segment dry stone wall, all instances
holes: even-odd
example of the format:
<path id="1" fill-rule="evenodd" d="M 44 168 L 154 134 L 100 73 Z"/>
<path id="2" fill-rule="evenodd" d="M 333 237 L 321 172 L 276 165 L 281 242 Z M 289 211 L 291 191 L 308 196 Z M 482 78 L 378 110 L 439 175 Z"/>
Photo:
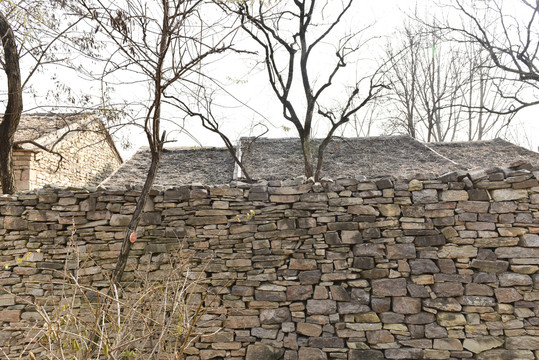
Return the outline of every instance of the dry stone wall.
<path id="1" fill-rule="evenodd" d="M 58 186 L 87 187 L 96 186 L 121 165 L 122 161 L 118 154 L 106 137 L 110 135 L 104 134 L 101 124 L 90 124 L 85 130 L 75 130 L 67 134 L 63 138 L 54 148 L 55 153 L 63 154 L 61 159 L 57 154 L 38 149 L 33 150 L 23 149 L 13 149 L 13 159 L 15 184 L 18 191 L 31 190 L 51 184 Z"/>
<path id="2" fill-rule="evenodd" d="M 89 186 L 96 186 L 121 165 L 121 159 L 111 144 L 107 139 L 100 123 L 89 124 L 83 131 L 73 131 L 65 136 L 63 140 L 53 149 L 64 157 L 60 160 L 59 155 L 44 151 L 36 151 L 30 165 L 30 172 L 29 190 L 49 184 L 54 184 L 58 186 L 72 186 L 76 187 Z"/>
<path id="3" fill-rule="evenodd" d="M 516 164 L 512 169 L 481 171 L 465 174 L 451 173 L 434 180 L 415 179 L 410 181 L 341 179 L 321 184 L 307 184 L 297 181 L 273 181 L 251 185 L 238 183 L 222 187 L 189 186 L 152 193 L 123 281 L 134 280 L 136 271 L 145 271 L 156 276 L 167 269 L 166 253 L 181 239 L 194 264 L 194 271 L 200 271 L 209 289 L 217 289 L 231 280 L 199 324 L 199 328 L 222 329 L 219 333 L 201 338 L 188 352 L 188 359 L 462 359 L 535 359 L 539 352 L 539 174 L 526 164 Z M 0 283 L 9 293 L 0 294 L 0 347 L 15 355 L 24 343 L 25 329 L 38 316 L 27 300 L 50 304 L 58 300 L 55 280 L 62 280 L 68 241 L 75 223 L 75 239 L 80 252 L 88 257 L 80 274 L 86 284 L 105 287 L 107 274 L 114 266 L 124 229 L 134 209 L 137 192 L 96 192 L 47 189 L 0 198 Z"/>

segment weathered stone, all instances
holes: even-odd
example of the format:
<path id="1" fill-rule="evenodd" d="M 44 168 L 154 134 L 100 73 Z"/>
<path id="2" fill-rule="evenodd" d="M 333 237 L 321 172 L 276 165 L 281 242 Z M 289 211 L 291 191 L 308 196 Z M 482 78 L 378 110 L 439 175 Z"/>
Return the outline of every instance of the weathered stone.
<path id="1" fill-rule="evenodd" d="M 520 239 L 519 246 L 528 247 L 539 247 L 539 235 L 535 234 L 525 234 L 520 237 Z"/>
<path id="2" fill-rule="evenodd" d="M 423 349 L 404 348 L 400 348 L 398 349 L 391 349 L 385 350 L 385 355 L 386 359 L 404 359 L 408 360 L 417 359 L 423 359 Z"/>
<path id="3" fill-rule="evenodd" d="M 500 282 L 500 286 L 504 287 L 519 286 L 524 286 L 531 285 L 534 283 L 529 275 L 512 273 L 503 273 L 505 274 L 500 274 L 498 277 Z"/>
<path id="4" fill-rule="evenodd" d="M 482 337 L 468 338 L 464 340 L 463 345 L 464 348 L 476 354 L 492 349 L 502 346 L 504 344 L 504 340 L 493 336 L 484 336 Z"/>
<path id="5" fill-rule="evenodd" d="M 231 294 L 237 296 L 253 296 L 254 294 L 254 288 L 249 286 L 242 286 L 234 285 L 231 290 Z"/>
<path id="6" fill-rule="evenodd" d="M 395 340 L 392 334 L 387 330 L 377 330 L 375 331 L 368 331 L 366 332 L 368 344 L 388 343 L 392 343 Z"/>
<path id="7" fill-rule="evenodd" d="M 385 358 L 383 352 L 379 350 L 359 350 L 351 349 L 349 353 L 349 355 L 348 359 L 351 360 L 384 360 Z M 306 357 L 305 359 L 310 359 Z"/>
<path id="8" fill-rule="evenodd" d="M 490 203 L 489 202 L 479 201 L 462 201 L 464 202 L 459 202 L 457 206 L 457 210 L 459 210 L 463 212 L 472 213 L 487 213 L 489 209 L 490 205 Z"/>
<path id="9" fill-rule="evenodd" d="M 477 248 L 491 248 L 508 247 L 517 245 L 519 240 L 515 237 L 497 237 L 493 238 L 483 238 L 475 239 L 474 244 Z"/>
<path id="10" fill-rule="evenodd" d="M 492 197 L 495 201 L 502 201 L 519 200 L 527 198 L 528 194 L 527 190 L 504 189 L 497 189 L 490 192 Z"/>
<path id="11" fill-rule="evenodd" d="M 378 244 L 368 243 L 366 244 L 359 244 L 354 246 L 353 250 L 354 256 L 368 256 L 383 257 L 385 254 L 385 246 L 382 244 Z"/>
<path id="12" fill-rule="evenodd" d="M 332 285 L 334 286 L 330 286 L 331 297 L 333 300 L 340 301 L 348 301 L 352 300 L 346 289 L 339 285 Z"/>
<path id="13" fill-rule="evenodd" d="M 447 338 L 448 334 L 447 329 L 435 323 L 431 323 L 433 324 L 427 324 L 425 327 L 425 337 L 432 339 L 435 338 Z"/>
<path id="14" fill-rule="evenodd" d="M 532 360 L 536 359 L 532 351 L 526 350 L 513 350 L 497 349 L 492 350 L 488 350 L 481 353 L 477 355 L 477 360 L 513 360 L 517 359 L 522 360 Z"/>
<path id="15" fill-rule="evenodd" d="M 466 325 L 466 320 L 463 314 L 459 314 L 450 312 L 438 312 L 437 315 L 437 321 L 439 325 L 444 327 L 461 326 Z"/>
<path id="16" fill-rule="evenodd" d="M 436 283 L 433 288 L 433 290 L 439 298 L 440 297 L 453 297 L 462 296 L 464 293 L 464 288 L 461 283 L 451 282 L 446 282 L 442 283 Z"/>
<path id="17" fill-rule="evenodd" d="M 380 212 L 370 205 L 354 205 L 348 207 L 348 213 L 358 215 L 368 215 L 377 216 L 381 213 Z"/>
<path id="18" fill-rule="evenodd" d="M 378 204 L 378 208 L 382 216 L 389 217 L 396 217 L 400 215 L 401 214 L 401 210 L 399 205 L 391 204 Z"/>
<path id="19" fill-rule="evenodd" d="M 363 241 L 362 236 L 360 231 L 351 231 L 343 230 L 341 233 L 341 239 L 343 244 L 361 244 Z"/>
<path id="20" fill-rule="evenodd" d="M 535 258 L 539 257 L 539 248 L 512 247 L 503 247 L 495 249 L 495 253 L 498 258 Z"/>
<path id="21" fill-rule="evenodd" d="M 354 316 L 355 322 L 360 323 L 378 323 L 380 322 L 380 318 L 378 316 L 375 312 L 364 312 L 366 313 L 362 313 L 354 314 Z"/>
<path id="22" fill-rule="evenodd" d="M 414 205 L 416 206 L 402 206 L 401 209 L 403 216 L 407 217 L 416 218 L 424 217 L 425 215 L 425 210 L 424 206 L 418 205 Z"/>
<path id="23" fill-rule="evenodd" d="M 467 284 L 465 287 L 465 294 L 471 296 L 492 296 L 494 292 L 492 287 L 488 286 L 489 285 L 474 283 L 470 283 L 472 284 Z"/>
<path id="24" fill-rule="evenodd" d="M 321 271 L 319 270 L 312 270 L 310 271 L 301 271 L 298 276 L 299 280 L 302 285 L 308 285 L 317 284 L 320 282 L 321 276 Z"/>
<path id="25" fill-rule="evenodd" d="M 10 205 L 3 205 L 5 206 L 0 206 L 0 215 L 7 216 L 18 216 L 22 215 L 25 209 L 25 207 L 24 206 Z"/>
<path id="26" fill-rule="evenodd" d="M 276 348 L 272 346 L 265 344 L 252 344 L 247 347 L 247 350 L 245 360 L 262 360 L 260 359 L 276 360 L 280 359 L 284 353 L 284 349 L 280 348 Z"/>
<path id="27" fill-rule="evenodd" d="M 229 316 L 225 321 L 225 327 L 232 329 L 244 329 L 258 327 L 260 326 L 260 321 L 258 316 Z"/>
<path id="28" fill-rule="evenodd" d="M 459 301 L 462 305 L 467 306 L 495 306 L 496 304 L 495 299 L 491 297 L 481 296 L 463 296 L 458 298 Z"/>
<path id="29" fill-rule="evenodd" d="M 515 212 L 517 209 L 517 204 L 514 202 L 493 202 L 491 206 L 491 212 L 500 214 L 509 213 Z"/>
<path id="30" fill-rule="evenodd" d="M 369 311 L 370 309 L 368 306 L 355 301 L 352 301 L 348 302 L 339 302 L 337 303 L 338 313 L 341 314 L 355 314 Z"/>
<path id="31" fill-rule="evenodd" d="M 488 201 L 490 200 L 489 195 L 487 191 L 483 189 L 470 189 L 466 191 L 468 191 L 469 199 L 471 201 Z"/>
<path id="32" fill-rule="evenodd" d="M 456 269 L 455 262 L 451 259 L 439 259 L 437 262 L 439 268 L 442 273 L 451 274 L 452 274 L 456 273 Z"/>
<path id="33" fill-rule="evenodd" d="M 519 301 L 523 299 L 523 297 L 516 289 L 512 288 L 498 288 L 494 290 L 496 298 L 500 303 L 509 303 Z"/>
<path id="34" fill-rule="evenodd" d="M 393 311 L 397 313 L 404 314 L 418 314 L 421 310 L 421 300 L 417 298 L 407 297 L 393 297 Z"/>
<path id="35" fill-rule="evenodd" d="M 294 270 L 314 270 L 318 267 L 317 266 L 316 260 L 312 259 L 301 259 L 292 258 L 290 261 L 289 269 Z"/>
<path id="36" fill-rule="evenodd" d="M 389 311 L 391 307 L 391 298 L 385 297 L 380 298 L 375 297 L 371 298 L 371 309 L 377 313 L 380 313 Z"/>
<path id="37" fill-rule="evenodd" d="M 500 274 L 506 271 L 508 268 L 509 263 L 505 261 L 495 261 L 481 260 L 473 259 L 471 265 L 472 268 L 476 268 L 480 271 L 489 273 L 493 273 Z"/>
<path id="38" fill-rule="evenodd" d="M 308 343 L 309 347 L 320 348 L 344 348 L 345 346 L 344 340 L 338 337 L 332 336 L 334 337 L 310 337 Z"/>
<path id="39" fill-rule="evenodd" d="M 416 298 L 428 298 L 429 296 L 429 292 L 425 286 L 414 284 L 408 284 L 407 287 L 409 295 Z"/>
<path id="40" fill-rule="evenodd" d="M 414 241 L 415 245 L 419 247 L 441 246 L 442 245 L 446 244 L 446 239 L 444 235 L 442 234 L 436 234 L 438 235 L 418 236 Z"/>
<path id="41" fill-rule="evenodd" d="M 143 213 L 141 217 L 140 224 L 141 226 L 152 225 L 160 225 L 162 220 L 161 215 L 159 212 L 146 212 L 148 213 Z M 111 221 L 112 223 L 112 218 Z"/>
<path id="42" fill-rule="evenodd" d="M 317 348 L 301 347 L 298 352 L 298 359 L 319 360 L 327 360 L 327 354 L 320 349 Z M 260 358 L 256 360 L 262 360 L 262 358 Z"/>
<path id="43" fill-rule="evenodd" d="M 440 271 L 439 269 L 433 261 L 429 259 L 415 259 L 417 260 L 412 260 L 410 261 L 411 273 L 414 275 L 439 273 Z"/>
<path id="44" fill-rule="evenodd" d="M 329 199 L 329 205 L 332 206 L 346 206 L 359 205 L 363 204 L 363 199 L 361 198 L 351 198 L 345 197 L 347 198 L 342 197 L 344 198 L 335 198 Z"/>
<path id="45" fill-rule="evenodd" d="M 0 322 L 20 322 L 21 310 L 13 310 L 5 309 L 0 311 Z"/>
<path id="46" fill-rule="evenodd" d="M 421 312 L 419 313 L 407 316 L 405 322 L 408 324 L 422 325 L 431 323 L 435 321 L 436 319 L 434 314 L 425 312 Z"/>
<path id="47" fill-rule="evenodd" d="M 297 301 L 306 300 L 312 297 L 313 291 L 312 285 L 298 285 L 296 286 L 291 286 L 287 287 L 286 294 L 287 300 L 290 301 Z"/>
<path id="48" fill-rule="evenodd" d="M 291 314 L 289 308 L 279 308 L 275 309 L 265 309 L 260 312 L 260 323 L 264 325 L 277 324 L 281 324 L 291 320 Z"/>
<path id="49" fill-rule="evenodd" d="M 229 221 L 228 220 L 226 216 L 222 215 L 223 216 L 196 216 L 190 217 L 186 220 L 186 224 L 189 225 L 197 226 L 210 225 L 221 224 L 225 224 Z"/>
<path id="50" fill-rule="evenodd" d="M 440 200 L 443 201 L 467 201 L 469 197 L 469 195 L 467 191 L 463 190 L 445 190 L 447 191 L 442 191 L 440 194 Z"/>
<path id="51" fill-rule="evenodd" d="M 375 266 L 374 258 L 370 257 L 354 257 L 353 267 L 359 269 L 371 269 Z"/>
<path id="52" fill-rule="evenodd" d="M 495 274 L 491 273 L 488 273 L 480 272 L 474 274 L 473 282 L 476 283 L 493 283 L 497 281 L 497 278 Z"/>
<path id="53" fill-rule="evenodd" d="M 387 244 L 387 259 L 416 259 L 416 249 L 414 244 Z"/>
<path id="54" fill-rule="evenodd" d="M 406 283 L 406 279 L 402 278 L 398 279 L 388 279 L 372 280 L 372 291 L 374 296 L 404 296 L 407 294 Z"/>
<path id="55" fill-rule="evenodd" d="M 337 310 L 337 305 L 336 301 L 332 300 L 315 300 L 311 299 L 307 301 L 307 314 L 320 314 L 327 315 L 335 313 Z"/>
<path id="56" fill-rule="evenodd" d="M 164 194 L 164 200 L 167 201 L 178 200 L 182 201 L 184 200 L 188 200 L 190 196 L 190 189 L 187 187 L 181 187 L 177 189 L 170 189 L 165 191 Z M 217 192 L 217 189 L 213 190 Z"/>
<path id="57" fill-rule="evenodd" d="M 433 343 L 433 347 L 434 349 L 443 350 L 447 350 L 458 351 L 463 350 L 463 346 L 460 340 L 458 339 L 434 339 Z"/>
<path id="58" fill-rule="evenodd" d="M 476 257 L 478 249 L 475 247 L 467 245 L 461 246 L 451 246 L 447 245 L 442 247 L 442 248 L 438 253 L 438 258 L 467 258 Z"/>
<path id="59" fill-rule="evenodd" d="M 7 230 L 26 230 L 28 227 L 28 222 L 20 217 L 6 216 L 3 220 L 3 228 Z"/>
<path id="60" fill-rule="evenodd" d="M 413 203 L 418 204 L 427 204 L 434 203 L 438 202 L 438 195 L 437 190 L 433 189 L 424 189 L 426 190 L 414 191 L 413 190 L 412 195 Z"/>
<path id="61" fill-rule="evenodd" d="M 528 336 L 522 335 L 524 336 L 506 337 L 505 340 L 505 348 L 511 350 L 539 350 L 539 336 Z"/>
<path id="62" fill-rule="evenodd" d="M 404 314 L 400 314 L 393 312 L 385 312 L 380 314 L 380 321 L 385 324 L 401 324 L 403 323 L 405 319 L 405 315 Z"/>
<path id="63" fill-rule="evenodd" d="M 312 337 L 317 337 L 321 335 L 322 333 L 322 326 L 317 324 L 305 323 L 300 323 L 302 322 L 298 323 L 297 324 L 297 332 L 298 334 L 307 336 Z"/>

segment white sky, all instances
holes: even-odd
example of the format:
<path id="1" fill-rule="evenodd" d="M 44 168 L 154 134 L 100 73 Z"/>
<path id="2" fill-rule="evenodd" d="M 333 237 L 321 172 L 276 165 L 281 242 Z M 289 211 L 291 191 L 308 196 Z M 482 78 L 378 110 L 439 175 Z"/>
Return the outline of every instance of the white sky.
<path id="1" fill-rule="evenodd" d="M 297 136 L 292 124 L 282 120 L 281 107 L 268 85 L 266 73 L 261 68 L 246 72 L 252 62 L 243 63 L 233 56 L 226 56 L 207 70 L 211 74 L 227 85 L 227 90 L 242 102 L 241 103 L 228 97 L 217 97 L 216 104 L 221 105 L 216 112 L 221 120 L 222 127 L 232 141 L 242 136 L 258 135 L 261 128 L 252 126 L 265 118 L 270 131 L 266 137 L 293 137 Z M 366 59 L 357 70 L 357 74 L 366 67 L 373 64 L 373 56 L 378 53 L 396 28 L 400 26 L 411 12 L 417 1 L 409 0 L 385 0 L 381 1 L 357 1 L 355 7 L 348 15 L 345 26 L 349 28 L 370 26 L 366 37 L 374 36 L 378 37 L 369 42 L 361 56 Z M 185 124 L 187 130 L 196 140 L 184 134 L 178 134 L 177 127 L 168 127 L 168 131 L 173 133 L 177 141 L 169 146 L 224 146 L 222 140 L 217 136 L 202 128 L 197 120 L 188 120 Z M 537 150 L 539 139 L 531 134 L 539 134 L 539 127 L 534 115 L 537 110 L 532 108 L 521 112 L 512 124 L 523 124 L 514 128 L 515 137 L 514 141 L 523 146 Z M 139 146 L 145 145 L 146 141 L 145 137 L 135 129 L 130 129 L 122 134 L 128 137 L 133 146 L 129 149 L 121 151 L 124 158 L 128 158 Z M 430 13 L 437 10 L 432 5 L 433 0 L 418 0 L 417 9 L 427 17 Z M 126 93 L 135 97 L 138 90 L 144 98 L 146 89 L 129 87 L 117 90 L 124 98 Z M 76 83 L 72 81 L 72 74 L 60 72 L 58 77 L 71 82 L 75 87 L 89 86 L 85 82 Z M 318 65 L 323 71 L 328 65 L 328 58 L 319 57 L 313 58 L 312 65 Z M 26 100 L 26 109 L 32 108 L 32 100 Z M 319 135 L 323 135 L 325 125 L 321 125 Z M 290 127 L 291 131 L 285 131 L 282 126 Z M 174 118 L 175 113 L 169 113 L 167 117 Z M 86 90 L 94 93 L 96 88 Z M 51 82 L 40 85 L 51 86 Z M 376 131 L 370 135 L 379 135 Z"/>

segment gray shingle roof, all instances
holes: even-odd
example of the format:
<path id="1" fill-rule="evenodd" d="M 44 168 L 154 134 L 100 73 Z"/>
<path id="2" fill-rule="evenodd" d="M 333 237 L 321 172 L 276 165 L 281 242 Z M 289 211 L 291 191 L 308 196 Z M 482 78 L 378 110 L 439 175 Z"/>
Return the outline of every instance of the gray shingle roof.
<path id="1" fill-rule="evenodd" d="M 321 176 L 330 178 L 364 176 L 371 178 L 390 176 L 397 178 L 409 179 L 419 174 L 435 177 L 450 171 L 469 170 L 480 168 L 505 167 L 518 160 L 524 160 L 539 168 L 539 153 L 533 152 L 499 139 L 477 142 L 424 144 L 407 136 L 348 138 L 334 138 L 327 148 Z M 235 168 L 233 160 L 226 148 L 205 148 L 201 149 L 169 148 L 164 153 L 155 184 L 155 188 L 166 188 L 194 183 L 200 183 L 208 185 L 226 184 L 233 180 Z M 254 138 L 242 138 L 241 143 L 241 155 L 247 170 L 253 179 L 280 180 L 303 175 L 303 157 L 298 138 L 278 139 Z M 149 163 L 150 156 L 147 148 L 142 148 L 110 177 L 101 184 L 108 188 L 121 188 L 142 186 Z M 315 144 L 320 140 L 312 140 Z"/>

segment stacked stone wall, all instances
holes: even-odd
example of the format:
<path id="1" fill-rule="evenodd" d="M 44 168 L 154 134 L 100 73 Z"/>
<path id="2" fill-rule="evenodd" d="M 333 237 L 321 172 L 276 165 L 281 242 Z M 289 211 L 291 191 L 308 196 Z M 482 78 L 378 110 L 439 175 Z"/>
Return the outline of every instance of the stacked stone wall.
<path id="1" fill-rule="evenodd" d="M 75 187 L 96 186 L 121 165 L 121 159 L 106 138 L 105 134 L 97 123 L 82 131 L 74 131 L 68 134 L 55 146 L 54 151 L 62 155 L 62 159 L 54 153 L 43 151 L 36 151 L 30 164 L 30 190 L 50 184 L 54 184 L 58 186 L 71 186 Z"/>
<path id="2" fill-rule="evenodd" d="M 85 187 L 96 186 L 121 165 L 121 159 L 106 137 L 99 124 L 93 124 L 83 131 L 73 131 L 67 134 L 53 149 L 55 153 L 48 152 L 40 149 L 30 150 L 14 149 L 13 158 L 15 184 L 18 191 L 30 190 L 52 184 L 59 186 Z M 61 158 L 56 153 L 62 154 Z"/>
<path id="3" fill-rule="evenodd" d="M 272 181 L 250 185 L 238 183 L 220 187 L 189 186 L 152 193 L 123 280 L 129 283 L 139 270 L 156 277 L 168 269 L 166 254 L 182 240 L 184 253 L 189 254 L 208 289 L 221 289 L 219 298 L 201 320 L 199 329 L 223 329 L 217 334 L 200 338 L 188 351 L 188 359 L 459 359 L 535 359 L 539 353 L 539 174 L 524 163 L 509 169 L 447 174 L 435 180 L 414 179 L 410 181 L 341 179 L 321 184 L 307 184 L 295 181 Z M 58 301 L 58 289 L 52 283 L 63 278 L 62 270 L 74 224 L 76 245 L 86 260 L 80 273 L 84 283 L 103 288 L 120 248 L 120 242 L 135 205 L 138 192 L 96 192 L 47 189 L 0 198 L 0 283 L 7 291 L 0 295 L 0 347 L 16 355 L 23 347 L 26 327 L 39 316 L 27 300 L 43 304 Z"/>

